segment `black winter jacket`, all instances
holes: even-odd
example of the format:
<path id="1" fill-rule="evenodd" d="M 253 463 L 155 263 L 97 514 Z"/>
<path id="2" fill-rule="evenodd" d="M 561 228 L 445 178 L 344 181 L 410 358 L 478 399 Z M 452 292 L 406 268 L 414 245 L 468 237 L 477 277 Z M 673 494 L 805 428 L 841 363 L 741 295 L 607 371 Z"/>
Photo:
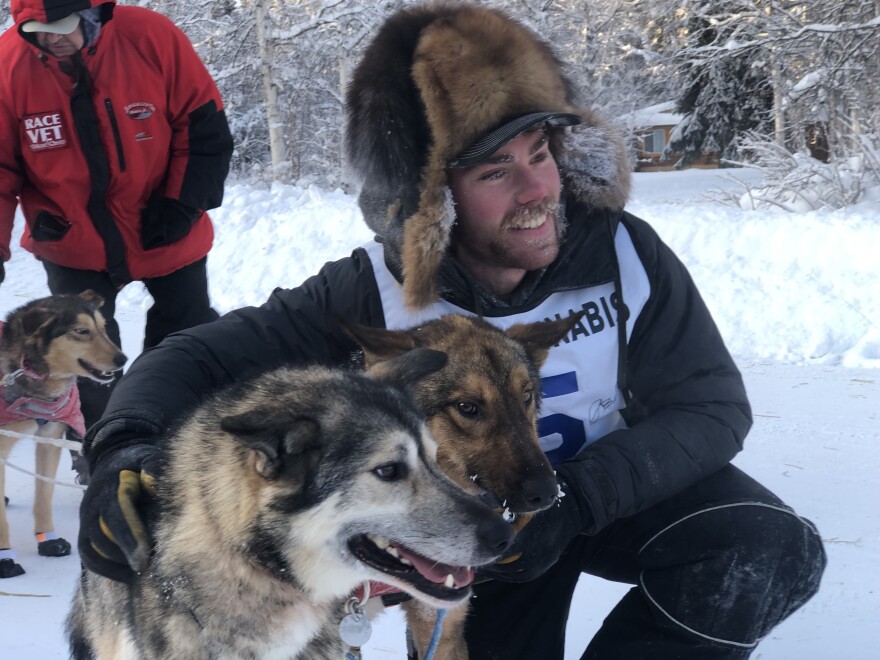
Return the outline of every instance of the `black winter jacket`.
<path id="1" fill-rule="evenodd" d="M 610 431 L 561 465 L 570 488 L 577 488 L 594 519 L 585 532 L 592 534 L 614 520 L 640 512 L 719 470 L 740 450 L 752 419 L 742 379 L 685 267 L 645 222 L 625 212 L 591 212 L 569 201 L 569 229 L 558 256 L 523 303 L 514 307 L 488 304 L 466 277 L 444 277 L 444 300 L 490 321 L 536 307 L 554 294 L 613 283 L 616 294 L 621 295 L 621 269 L 637 267 L 646 276 L 651 290 L 634 321 L 629 339 L 619 344 L 617 384 L 626 404 L 620 412 L 627 427 Z M 175 334 L 138 358 L 115 390 L 104 416 L 89 432 L 85 445 L 92 465 L 117 444 L 141 435 L 146 443 L 166 433 L 186 412 L 215 390 L 275 367 L 316 363 L 333 366 L 349 364 L 357 348 L 332 319 L 337 315 L 364 325 L 385 326 L 385 317 L 372 262 L 360 247 L 349 257 L 325 265 L 318 274 L 294 289 L 276 289 L 264 305 L 237 310 L 212 323 Z M 638 263 L 619 265 L 614 240 L 622 227 L 632 239 Z"/>

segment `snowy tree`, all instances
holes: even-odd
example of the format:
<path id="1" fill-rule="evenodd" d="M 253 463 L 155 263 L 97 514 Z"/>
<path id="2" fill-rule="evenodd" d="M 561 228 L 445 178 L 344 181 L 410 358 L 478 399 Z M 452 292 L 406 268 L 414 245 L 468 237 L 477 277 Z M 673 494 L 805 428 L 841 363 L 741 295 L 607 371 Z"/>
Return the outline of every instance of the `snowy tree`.
<path id="1" fill-rule="evenodd" d="M 877 107 L 878 88 L 876 78 L 880 64 L 880 3 L 876 0 L 846 0 L 834 3 L 802 2 L 777 3 L 754 0 L 736 0 L 724 4 L 724 11 L 714 14 L 700 12 L 704 20 L 711 23 L 714 36 L 679 49 L 675 56 L 681 61 L 706 65 L 720 60 L 747 59 L 769 65 L 774 89 L 777 95 L 775 111 L 787 133 L 777 140 L 781 143 L 797 144 L 797 137 L 791 132 L 803 128 L 803 122 L 851 121 L 852 117 Z"/>
<path id="2" fill-rule="evenodd" d="M 723 68 L 741 71 L 744 81 L 754 67 L 768 71 L 773 94 L 773 130 L 757 125 L 746 133 L 747 126 L 738 126 L 737 141 L 751 145 L 741 154 L 758 153 L 765 159 L 778 151 L 761 144 L 761 134 L 789 153 L 806 151 L 815 159 L 853 170 L 832 177 L 841 181 L 880 180 L 877 155 L 880 150 L 880 87 L 876 83 L 880 65 L 880 2 L 876 0 L 843 0 L 833 3 L 795 1 L 736 0 L 715 6 L 710 2 L 685 3 L 686 16 L 702 20 L 698 35 L 674 53 L 683 70 L 714 71 Z M 679 139 L 691 132 L 698 133 L 704 128 L 693 124 L 706 114 L 696 110 L 675 136 Z M 699 99 L 699 87 L 690 86 L 680 100 Z M 853 198 L 847 191 L 840 190 L 843 199 Z M 782 157 L 784 164 L 798 160 Z M 751 69 L 741 68 L 748 62 Z"/>
<path id="3" fill-rule="evenodd" d="M 156 0 L 141 3 L 166 14 L 187 32 L 220 87 L 236 143 L 233 167 L 240 175 L 286 181 L 319 180 L 332 185 L 340 182 L 344 83 L 344 72 L 380 19 L 403 3 L 396 1 L 367 3 L 350 0 L 315 2 L 288 0 L 201 0 L 195 5 Z"/>
<path id="4" fill-rule="evenodd" d="M 836 163 L 858 164 L 864 174 L 880 178 L 880 13 L 880 0 L 638 0 L 483 0 L 480 4 L 501 8 L 528 25 L 553 46 L 580 95 L 579 104 L 600 110 L 613 119 L 660 102 L 675 99 L 685 119 L 676 130 L 671 147 L 683 153 L 682 165 L 702 151 L 716 151 L 725 159 L 744 160 L 751 154 L 804 153 L 835 168 Z M 337 186 L 346 182 L 342 152 L 345 89 L 350 71 L 379 25 L 392 11 L 420 0 L 193 0 L 184 4 L 173 0 L 126 0 L 162 12 L 186 32 L 220 88 L 236 146 L 232 169 L 236 176 Z M 1 3 L 0 24 L 11 25 L 8 3 Z M 760 147 L 762 142 L 774 142 L 776 147 Z"/>
<path id="5" fill-rule="evenodd" d="M 678 63 L 680 91 L 675 109 L 685 117 L 673 132 L 666 150 L 667 157 L 673 152 L 682 153 L 677 167 L 687 166 L 707 152 L 716 152 L 723 161 L 737 157 L 737 137 L 748 132 L 765 133 L 772 124 L 773 95 L 772 78 L 772 54 L 758 48 L 752 49 L 737 57 L 726 57 L 713 51 L 714 57 L 694 57 L 694 53 L 702 53 L 720 43 L 729 43 L 734 34 L 757 33 L 762 29 L 760 11 L 747 14 L 730 14 L 731 3 L 712 0 L 698 2 L 683 3 L 677 12 L 686 42 L 673 56 Z"/>

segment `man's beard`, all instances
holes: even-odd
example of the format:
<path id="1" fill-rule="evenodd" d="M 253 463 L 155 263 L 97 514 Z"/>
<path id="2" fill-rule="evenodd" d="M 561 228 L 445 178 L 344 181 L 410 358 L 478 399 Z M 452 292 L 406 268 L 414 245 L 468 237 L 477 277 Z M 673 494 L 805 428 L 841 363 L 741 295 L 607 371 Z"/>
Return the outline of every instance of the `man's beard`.
<path id="1" fill-rule="evenodd" d="M 524 264 L 522 252 L 511 252 L 510 247 L 501 241 L 491 243 L 488 247 L 495 263 L 502 266 L 530 270 L 546 267 L 555 257 L 565 234 L 567 223 L 561 212 L 562 206 L 556 201 L 546 197 L 541 203 L 536 206 L 519 208 L 504 217 L 501 224 L 502 233 L 509 231 L 514 232 L 533 223 L 537 225 L 542 221 L 554 221 L 555 238 L 546 237 L 529 242 L 533 248 Z M 552 258 L 540 266 L 534 260 L 541 252 L 545 253 L 553 252 Z M 546 261 L 539 257 L 538 262 Z"/>

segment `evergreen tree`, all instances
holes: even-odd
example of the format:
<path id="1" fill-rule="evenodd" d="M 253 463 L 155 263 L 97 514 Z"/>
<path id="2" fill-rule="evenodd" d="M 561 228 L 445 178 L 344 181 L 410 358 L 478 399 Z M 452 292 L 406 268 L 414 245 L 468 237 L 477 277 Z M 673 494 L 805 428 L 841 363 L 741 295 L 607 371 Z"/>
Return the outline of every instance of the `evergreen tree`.
<path id="1" fill-rule="evenodd" d="M 769 133 L 772 129 L 773 92 L 766 58 L 758 57 L 766 54 L 757 49 L 728 56 L 719 53 L 716 57 L 693 60 L 681 57 L 680 80 L 684 82 L 681 93 L 676 100 L 676 111 L 685 117 L 672 133 L 664 155 L 668 158 L 673 151 L 682 154 L 676 167 L 684 167 L 694 162 L 704 153 L 714 152 L 723 160 L 737 157 L 737 137 L 749 133 Z M 722 36 L 704 12 L 713 8 L 703 4 L 701 13 L 689 20 L 691 27 L 687 32 L 693 42 L 689 49 L 698 51 L 717 45 Z"/>

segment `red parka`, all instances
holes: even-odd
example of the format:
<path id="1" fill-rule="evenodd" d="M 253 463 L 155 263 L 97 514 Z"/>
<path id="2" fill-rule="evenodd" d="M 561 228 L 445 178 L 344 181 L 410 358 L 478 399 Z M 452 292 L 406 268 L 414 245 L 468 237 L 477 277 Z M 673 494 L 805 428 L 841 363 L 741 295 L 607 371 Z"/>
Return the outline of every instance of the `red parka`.
<path id="1" fill-rule="evenodd" d="M 20 203 L 28 226 L 20 244 L 38 257 L 71 268 L 107 271 L 119 287 L 129 281 L 165 275 L 205 257 L 213 242 L 213 227 L 204 210 L 220 206 L 233 144 L 218 89 L 185 35 L 164 16 L 142 8 L 121 6 L 101 0 L 11 0 L 11 10 L 16 24 L 0 37 L 0 257 L 8 261 L 15 206 Z M 19 31 L 27 20 L 50 22 L 91 7 L 99 8 L 101 25 L 97 38 L 72 58 L 59 59 L 38 48 L 33 34 Z M 158 221 L 193 224 L 183 237 L 167 245 L 147 250 L 142 246 L 142 210 L 165 197 L 190 213 L 168 214 Z"/>

